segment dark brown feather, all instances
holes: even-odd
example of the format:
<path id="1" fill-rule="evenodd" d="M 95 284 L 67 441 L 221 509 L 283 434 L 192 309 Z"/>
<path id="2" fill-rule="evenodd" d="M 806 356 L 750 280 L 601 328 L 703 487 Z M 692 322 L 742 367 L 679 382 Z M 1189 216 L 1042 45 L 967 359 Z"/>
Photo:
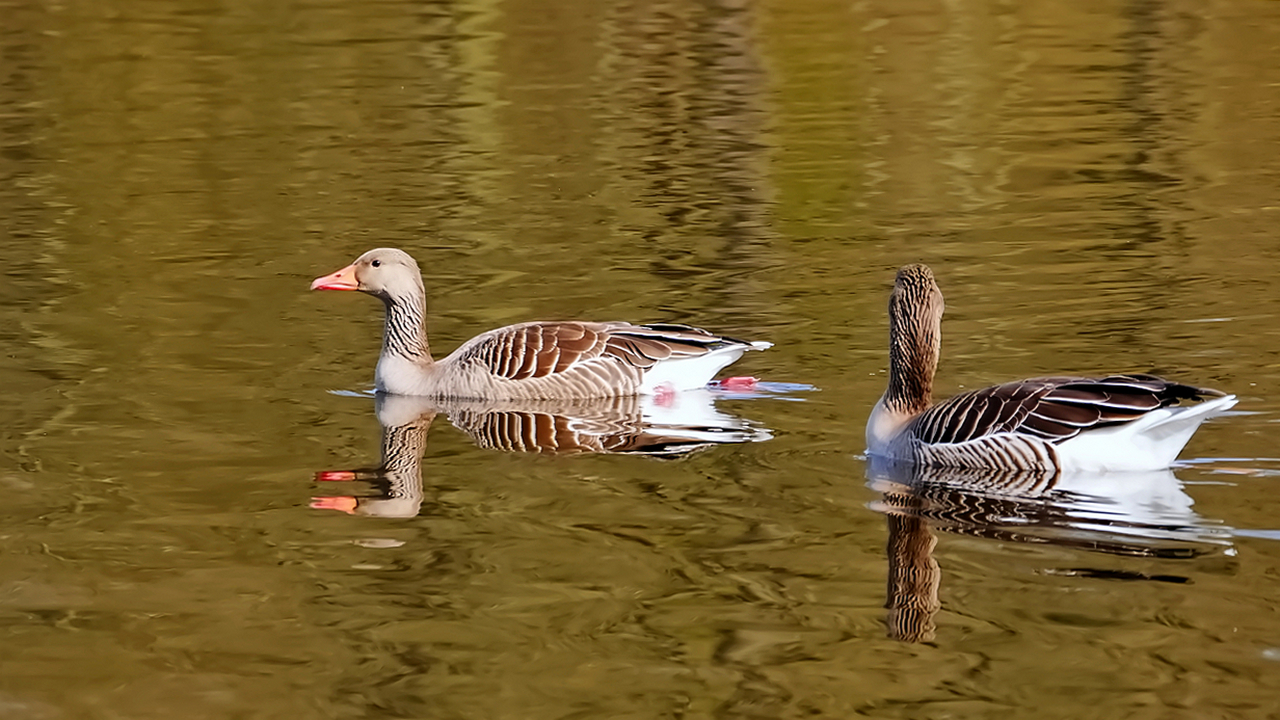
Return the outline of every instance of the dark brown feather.
<path id="1" fill-rule="evenodd" d="M 1180 384 L 1148 375 L 1120 375 L 1103 378 L 1045 377 L 1003 384 L 961 394 L 928 409 L 913 420 L 912 433 L 918 440 L 933 444 L 961 443 L 985 436 L 1008 432 L 1025 433 L 1057 443 L 1075 436 L 1089 428 L 1132 421 L 1153 410 L 1177 404 L 1183 400 L 1200 400 L 1207 396 L 1218 396 L 1218 392 Z"/>
<path id="2" fill-rule="evenodd" d="M 989 398 L 976 394 L 968 394 L 957 399 L 951 411 L 954 415 L 955 435 L 959 437 L 971 437 L 978 426 L 978 421 L 983 417 L 983 412 L 978 409 L 986 406 Z"/>
<path id="3" fill-rule="evenodd" d="M 1060 441 L 1074 436 L 1080 432 L 1081 427 L 1059 423 L 1031 412 L 1019 427 L 1019 432 L 1028 432 L 1051 441 Z"/>
<path id="4" fill-rule="evenodd" d="M 1033 414 L 1042 418 L 1064 425 L 1079 427 L 1084 427 L 1096 424 L 1102 419 L 1103 413 L 1098 407 L 1085 405 L 1054 402 L 1042 402 L 1034 409 Z"/>

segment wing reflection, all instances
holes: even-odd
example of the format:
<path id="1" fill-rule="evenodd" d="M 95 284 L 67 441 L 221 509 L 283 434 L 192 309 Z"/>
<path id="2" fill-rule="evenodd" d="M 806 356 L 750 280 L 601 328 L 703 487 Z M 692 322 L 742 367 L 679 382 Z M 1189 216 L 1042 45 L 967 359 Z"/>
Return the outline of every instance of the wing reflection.
<path id="1" fill-rule="evenodd" d="M 453 425 L 467 434 L 481 447 L 506 451 L 554 454 L 596 453 L 678 456 L 719 444 L 763 441 L 773 437 L 767 430 L 753 426 L 745 420 L 719 411 L 714 404 L 715 394 L 705 390 L 683 392 L 667 397 L 661 402 L 650 396 L 519 402 L 453 401 L 437 407 L 446 413 Z M 395 402 L 421 400 L 412 398 L 393 398 Z"/>
<path id="2" fill-rule="evenodd" d="M 686 391 L 658 400 L 649 396 L 525 402 L 456 400 L 380 395 L 375 400 L 376 413 L 382 428 L 382 463 L 378 467 L 344 471 L 323 471 L 316 474 L 317 481 L 366 481 L 373 485 L 377 495 L 315 498 L 311 507 L 379 517 L 412 517 L 418 515 L 423 499 L 421 464 L 428 431 L 437 415 L 443 414 L 480 447 L 505 451 L 550 454 L 628 454 L 667 458 L 683 456 L 714 445 L 763 441 L 772 438 L 770 431 L 718 410 L 714 404 L 715 395 L 708 391 Z"/>
<path id="3" fill-rule="evenodd" d="M 886 515 L 889 532 L 887 551 L 889 566 L 886 607 L 889 636 L 909 642 L 928 642 L 934 637 L 941 571 L 932 555 L 937 539 L 932 530 L 1017 542 L 1050 544 L 1109 554 L 1165 558 L 1193 558 L 1230 546 L 1230 528 L 1202 518 L 1192 510 L 1193 501 L 1170 470 L 1135 473 L 1061 475 L 1053 471 L 965 470 L 920 467 L 873 458 L 868 463 L 869 486 L 883 494 L 871 507 Z M 1117 578 L 1115 571 L 1075 569 L 1073 573 Z M 1136 579 L 1181 580 L 1167 577 L 1149 578 L 1135 572 L 1124 576 Z"/>

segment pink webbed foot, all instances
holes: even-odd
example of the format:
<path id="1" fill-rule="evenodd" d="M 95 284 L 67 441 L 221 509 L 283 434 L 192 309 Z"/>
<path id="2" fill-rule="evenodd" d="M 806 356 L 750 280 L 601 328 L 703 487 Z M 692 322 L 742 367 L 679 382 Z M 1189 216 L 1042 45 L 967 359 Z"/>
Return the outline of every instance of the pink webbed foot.
<path id="1" fill-rule="evenodd" d="M 758 378 L 747 376 L 734 376 L 715 381 L 711 385 L 715 388 L 728 391 L 754 391 L 759 382 Z"/>
<path id="2" fill-rule="evenodd" d="M 673 384 L 668 382 L 660 384 L 654 388 L 654 404 L 660 407 L 669 408 L 675 405 L 676 391 Z"/>

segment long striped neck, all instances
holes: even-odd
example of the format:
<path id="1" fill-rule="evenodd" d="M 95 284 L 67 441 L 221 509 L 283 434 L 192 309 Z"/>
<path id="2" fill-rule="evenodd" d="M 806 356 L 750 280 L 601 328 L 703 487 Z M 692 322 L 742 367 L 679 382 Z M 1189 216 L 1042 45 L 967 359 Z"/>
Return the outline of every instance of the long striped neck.
<path id="1" fill-rule="evenodd" d="M 382 296 L 386 309 L 382 354 L 396 356 L 422 364 L 431 364 L 433 360 L 430 353 L 425 326 L 425 313 L 426 307 L 425 292 L 420 292 Z"/>
<path id="2" fill-rule="evenodd" d="M 421 460 L 425 450 L 428 431 L 435 416 L 434 412 L 420 417 L 406 425 L 384 428 L 382 443 L 382 470 L 389 483 L 388 496 L 393 498 L 420 497 L 422 493 Z"/>
<path id="3" fill-rule="evenodd" d="M 922 514 L 924 499 L 907 494 L 885 493 L 885 504 L 894 509 L 886 514 L 889 531 L 887 545 L 888 569 L 886 601 L 888 630 L 891 637 L 908 642 L 926 642 L 934 640 L 936 629 L 935 616 L 940 608 L 939 589 L 941 578 L 940 566 L 932 555 L 937 542 L 926 519 L 916 514 Z"/>
<path id="4" fill-rule="evenodd" d="M 885 396 L 885 404 L 891 411 L 914 415 L 927 409 L 932 403 L 932 388 L 940 350 L 940 329 L 943 304 L 942 297 L 928 269 L 923 266 L 909 266 L 899 272 L 889 303 L 890 331 L 890 357 L 889 386 Z"/>

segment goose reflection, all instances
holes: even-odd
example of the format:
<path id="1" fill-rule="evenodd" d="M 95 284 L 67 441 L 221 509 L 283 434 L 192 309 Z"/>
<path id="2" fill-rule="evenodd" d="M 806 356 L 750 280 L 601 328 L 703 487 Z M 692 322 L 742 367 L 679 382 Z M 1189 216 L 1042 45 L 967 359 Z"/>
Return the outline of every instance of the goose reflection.
<path id="1" fill-rule="evenodd" d="M 377 493 L 369 496 L 338 496 L 315 498 L 310 507 L 378 517 L 400 518 L 417 516 L 423 503 L 422 461 L 428 432 L 437 415 L 443 414 L 479 447 L 510 452 L 564 455 L 575 454 L 625 454 L 664 458 L 683 456 L 715 445 L 764 441 L 773 437 L 768 430 L 715 408 L 715 394 L 705 389 L 658 397 L 646 396 L 534 401 L 487 401 L 453 400 L 379 394 L 375 400 L 375 411 L 382 428 L 382 462 L 375 468 L 316 472 L 317 481 L 362 481 L 370 483 Z"/>
<path id="2" fill-rule="evenodd" d="M 870 487 L 883 495 L 871 507 L 885 515 L 888 525 L 887 627 L 889 636 L 909 642 L 926 642 L 934 639 L 941 571 L 932 553 L 938 541 L 934 530 L 1007 541 L 1048 544 L 1116 555 L 1167 558 L 1194 558 L 1230 546 L 1230 528 L 1202 518 L 1192 510 L 1193 501 L 1170 470 L 1113 474 L 1062 474 L 1049 470 L 965 470 L 924 467 L 870 457 L 867 470 Z M 1172 580 L 1104 570 L 1074 569 L 1073 574 Z"/>

